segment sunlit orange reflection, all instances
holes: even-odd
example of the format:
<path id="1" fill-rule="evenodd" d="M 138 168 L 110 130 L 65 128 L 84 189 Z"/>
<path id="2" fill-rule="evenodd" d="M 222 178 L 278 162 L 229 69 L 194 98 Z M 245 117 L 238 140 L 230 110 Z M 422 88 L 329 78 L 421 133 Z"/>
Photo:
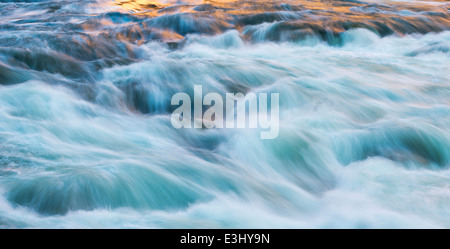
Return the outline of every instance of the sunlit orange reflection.
<path id="1" fill-rule="evenodd" d="M 256 18 L 261 18 L 263 22 L 271 22 L 270 13 L 280 13 L 281 18 L 275 20 L 283 20 L 285 12 L 298 13 L 304 13 L 288 20 L 290 25 L 294 25 L 298 28 L 303 29 L 326 27 L 326 29 L 335 32 L 341 32 L 348 28 L 369 27 L 375 25 L 372 23 L 381 23 L 394 30 L 398 30 L 398 17 L 418 28 L 428 29 L 427 19 L 444 27 L 450 27 L 450 20 L 448 12 L 448 1 L 444 0 L 422 1 L 412 1 L 366 0 L 366 3 L 358 2 L 323 0 L 288 0 L 284 1 L 270 0 L 250 0 L 246 1 L 240 0 L 115 0 L 110 3 L 119 7 L 125 12 L 149 18 L 170 14 L 185 13 L 192 13 L 192 18 L 207 18 L 212 19 L 227 29 L 232 28 L 239 30 L 250 23 L 241 20 Z M 429 15 L 425 17 L 404 15 L 400 16 L 395 12 L 400 10 L 415 13 L 432 12 L 439 12 L 441 15 Z M 183 37 L 178 34 L 169 33 L 163 34 L 167 31 L 161 31 L 161 35 L 176 39 Z M 255 17 L 261 13 L 261 17 Z"/>

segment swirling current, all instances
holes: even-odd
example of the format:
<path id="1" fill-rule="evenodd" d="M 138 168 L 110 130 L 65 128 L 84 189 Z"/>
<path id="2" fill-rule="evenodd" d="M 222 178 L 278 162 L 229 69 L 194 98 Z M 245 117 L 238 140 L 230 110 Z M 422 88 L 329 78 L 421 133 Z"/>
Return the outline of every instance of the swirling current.
<path id="1" fill-rule="evenodd" d="M 121 0 L 51 0 L 28 1 L 0 0 L 0 228 L 450 228 L 450 5 L 448 1 L 326 0 L 175 1 Z M 262 140 L 258 129 L 175 129 L 171 124 L 171 97 L 178 92 L 192 93 L 193 85 L 202 85 L 204 92 L 280 93 L 279 135 L 276 139 Z"/>

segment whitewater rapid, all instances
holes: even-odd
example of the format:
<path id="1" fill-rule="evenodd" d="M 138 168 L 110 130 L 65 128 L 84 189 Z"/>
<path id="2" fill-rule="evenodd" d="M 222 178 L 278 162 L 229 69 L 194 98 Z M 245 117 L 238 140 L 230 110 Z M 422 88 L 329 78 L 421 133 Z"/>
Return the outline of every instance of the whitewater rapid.
<path id="1" fill-rule="evenodd" d="M 363 18 L 392 18 L 391 32 L 372 22 L 361 21 L 364 25 L 331 27 L 325 33 L 311 25 L 306 28 L 298 19 L 311 24 L 316 14 L 337 22 L 349 20 L 335 12 L 311 10 L 311 6 L 280 4 L 278 13 L 267 7 L 250 12 L 226 9 L 222 5 L 191 3 L 199 13 L 215 8 L 210 17 L 197 14 L 184 5 L 166 1 L 136 16 L 136 5 L 119 6 L 113 1 L 82 1 L 75 3 L 60 1 L 42 1 L 35 3 L 18 3 L 3 1 L 0 5 L 1 18 L 0 23 L 0 227 L 5 228 L 450 228 L 450 36 L 448 14 L 440 1 L 425 11 L 424 6 L 378 7 L 370 3 L 347 7 L 351 16 L 364 10 Z M 202 84 L 204 92 L 280 93 L 280 127 L 278 139 L 261 141 L 259 129 L 174 129 L 171 124 L 171 97 L 179 91 L 191 94 L 195 84 Z M 417 24 L 418 20 L 432 20 L 427 25 Z"/>

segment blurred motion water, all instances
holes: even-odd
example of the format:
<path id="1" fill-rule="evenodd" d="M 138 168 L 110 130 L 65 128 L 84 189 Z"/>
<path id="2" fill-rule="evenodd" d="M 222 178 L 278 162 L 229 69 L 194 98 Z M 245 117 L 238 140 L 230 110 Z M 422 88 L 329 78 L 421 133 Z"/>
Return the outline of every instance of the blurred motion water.
<path id="1" fill-rule="evenodd" d="M 450 228 L 450 4 L 446 1 L 308 1 L 298 0 L 210 1 L 84 0 L 22 1 L 0 0 L 0 227 L 5 228 L 291 228 Z M 280 134 L 276 140 L 261 140 L 258 129 L 174 129 L 170 122 L 172 107 L 169 100 L 177 91 L 192 94 L 194 84 L 202 84 L 204 92 L 280 93 Z"/>

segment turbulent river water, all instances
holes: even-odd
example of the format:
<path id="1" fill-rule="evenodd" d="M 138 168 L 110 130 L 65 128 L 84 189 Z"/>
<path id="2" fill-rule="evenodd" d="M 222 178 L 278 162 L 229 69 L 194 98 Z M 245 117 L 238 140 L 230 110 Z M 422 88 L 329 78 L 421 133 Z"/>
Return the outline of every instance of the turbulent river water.
<path id="1" fill-rule="evenodd" d="M 155 1 L 57 0 L 24 1 L 0 0 L 0 228 L 381 228 L 450 228 L 450 4 L 446 1 L 375 1 L 370 0 L 300 1 Z M 171 97 L 178 92 L 192 93 L 193 85 L 202 84 L 204 92 L 280 93 L 280 127 L 278 139 L 261 140 L 259 129 L 174 129 L 171 124 Z"/>

